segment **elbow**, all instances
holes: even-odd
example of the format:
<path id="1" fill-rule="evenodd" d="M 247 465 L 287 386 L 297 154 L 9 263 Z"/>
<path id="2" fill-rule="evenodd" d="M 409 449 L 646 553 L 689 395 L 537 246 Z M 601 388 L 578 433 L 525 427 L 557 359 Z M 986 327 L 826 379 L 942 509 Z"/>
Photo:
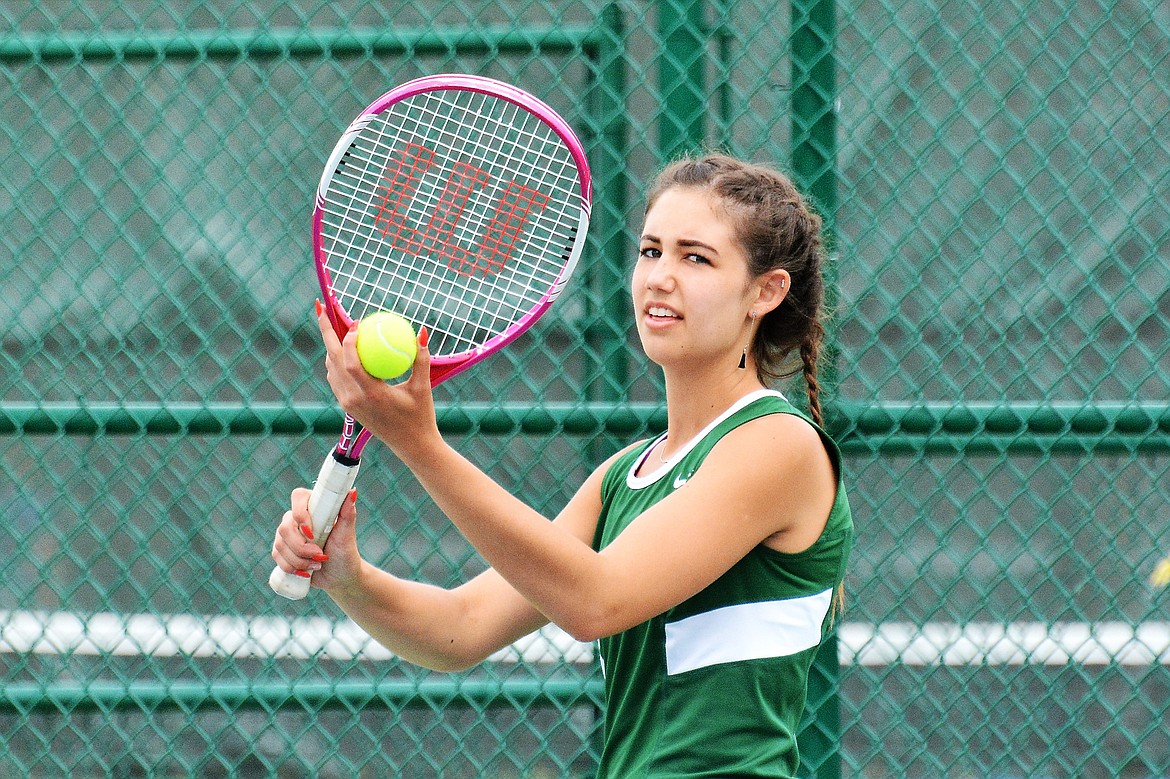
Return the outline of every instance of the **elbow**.
<path id="1" fill-rule="evenodd" d="M 554 624 L 576 641 L 583 643 L 591 643 L 601 637 L 597 634 L 597 630 L 586 621 L 564 619 L 566 620 L 554 620 Z"/>
<path id="2" fill-rule="evenodd" d="M 451 639 L 443 645 L 407 646 L 381 643 L 400 659 L 416 666 L 440 673 L 457 673 L 469 670 L 486 660 L 490 653 Z"/>
<path id="3" fill-rule="evenodd" d="M 429 670 L 442 673 L 457 673 L 469 670 L 479 663 L 479 661 L 469 661 L 463 658 L 453 657 L 432 658 L 424 663 L 418 663 L 423 667 Z"/>
<path id="4" fill-rule="evenodd" d="M 617 609 L 600 607 L 595 603 L 591 608 L 581 609 L 572 614 L 564 615 L 562 619 L 553 620 L 557 625 L 575 640 L 582 643 L 591 643 L 621 631 L 631 626 Z"/>
<path id="5" fill-rule="evenodd" d="M 647 604 L 629 596 L 632 589 L 616 575 L 611 574 L 604 580 L 596 580 L 588 586 L 577 588 L 576 594 L 562 612 L 555 615 L 546 613 L 550 620 L 576 640 L 583 643 L 591 643 L 629 629 L 653 617 L 657 612 L 652 612 Z"/>
<path id="6" fill-rule="evenodd" d="M 612 633 L 603 630 L 578 628 L 572 629 L 564 628 L 566 632 L 575 640 L 582 643 L 592 643 L 611 634 Z"/>
<path id="7" fill-rule="evenodd" d="M 426 655 L 417 655 L 413 657 L 404 656 L 403 659 L 413 664 L 431 671 L 442 673 L 460 673 L 471 669 L 483 661 L 486 657 L 472 656 L 451 652 L 449 653 L 430 653 Z"/>

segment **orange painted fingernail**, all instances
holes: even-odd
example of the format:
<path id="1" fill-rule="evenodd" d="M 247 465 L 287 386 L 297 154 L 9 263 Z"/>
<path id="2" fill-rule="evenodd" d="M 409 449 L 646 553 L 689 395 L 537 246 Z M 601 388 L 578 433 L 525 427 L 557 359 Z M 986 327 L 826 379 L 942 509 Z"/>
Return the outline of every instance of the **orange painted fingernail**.
<path id="1" fill-rule="evenodd" d="M 420 328 L 418 336 L 418 343 L 420 347 L 426 348 L 429 342 L 429 331 L 425 325 Z"/>
<path id="2" fill-rule="evenodd" d="M 318 317 L 322 314 L 323 310 L 323 306 L 320 299 L 315 299 L 315 307 L 316 313 Z"/>
<path id="3" fill-rule="evenodd" d="M 309 525 L 305 524 L 300 527 L 302 534 L 309 540 L 314 540 L 314 534 L 312 529 Z"/>
<path id="4" fill-rule="evenodd" d="M 298 576 L 302 578 L 311 579 L 311 573 L 307 571 L 303 570 L 297 570 L 293 572 Z"/>
<path id="5" fill-rule="evenodd" d="M 328 555 L 324 554 L 317 554 L 310 558 L 316 562 L 325 562 L 329 559 Z"/>

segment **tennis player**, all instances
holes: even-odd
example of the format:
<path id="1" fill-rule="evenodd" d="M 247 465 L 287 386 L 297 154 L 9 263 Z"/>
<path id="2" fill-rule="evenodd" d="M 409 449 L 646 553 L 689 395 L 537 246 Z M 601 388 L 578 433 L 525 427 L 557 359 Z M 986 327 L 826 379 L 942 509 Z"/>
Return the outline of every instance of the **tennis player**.
<path id="1" fill-rule="evenodd" d="M 356 495 L 346 501 L 325 550 L 305 536 L 307 490 L 297 489 L 277 531 L 272 556 L 285 571 L 314 571 L 313 581 L 374 638 L 407 661 L 438 670 L 464 670 L 551 621 L 581 641 L 598 641 L 607 707 L 599 775 L 608 779 L 724 777 L 795 777 L 799 760 L 796 735 L 806 696 L 810 663 L 838 614 L 842 581 L 854 535 L 838 449 L 822 428 L 817 365 L 823 334 L 822 223 L 783 174 L 723 156 L 710 155 L 676 162 L 663 170 L 651 190 L 631 281 L 633 312 L 642 347 L 665 374 L 667 432 L 619 451 L 597 469 L 551 522 L 517 499 L 445 443 L 438 429 L 429 382 L 425 333 L 411 378 L 394 386 L 369 377 L 360 366 L 352 334 L 339 342 L 327 320 L 319 319 L 331 387 L 342 406 L 394 451 L 491 568 L 452 590 L 394 577 L 362 559 L 356 545 Z M 808 389 L 808 417 L 770 386 L 799 370 Z"/>

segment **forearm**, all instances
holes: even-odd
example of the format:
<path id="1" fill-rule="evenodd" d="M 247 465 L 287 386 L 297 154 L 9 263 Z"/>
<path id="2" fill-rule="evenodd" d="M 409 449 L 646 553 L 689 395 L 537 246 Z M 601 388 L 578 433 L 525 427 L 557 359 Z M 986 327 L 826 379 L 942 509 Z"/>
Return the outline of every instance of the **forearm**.
<path id="1" fill-rule="evenodd" d="M 481 640 L 469 627 L 469 618 L 462 599 L 456 592 L 423 583 L 400 579 L 363 561 L 358 579 L 344 588 L 332 588 L 327 593 L 347 615 L 373 638 L 396 655 L 414 664 L 440 671 L 463 670 L 481 661 L 498 647 L 484 646 Z"/>
<path id="2" fill-rule="evenodd" d="M 495 570 L 538 611 L 567 629 L 565 619 L 573 618 L 598 590 L 589 584 L 606 580 L 598 574 L 597 556 L 588 545 L 600 506 L 599 493 L 592 516 L 575 522 L 572 532 L 566 532 L 559 516 L 557 526 L 517 499 L 447 445 L 439 430 L 428 376 L 430 365 L 425 339 L 420 337 L 420 351 L 408 381 L 393 385 L 375 381 L 364 372 L 354 354 L 354 338 L 347 336 L 343 344 L 334 345 L 329 359 L 343 362 L 342 369 L 330 372 L 330 383 L 342 406 L 391 449 L 412 472 L 439 507 Z M 327 346 L 335 342 L 327 321 L 318 317 Z"/>
<path id="3" fill-rule="evenodd" d="M 575 534 L 555 524 L 515 497 L 440 439 L 398 453 L 438 506 L 500 576 L 546 617 L 572 633 L 583 624 L 591 621 L 593 608 L 602 601 L 603 562 L 582 537 L 586 532 Z"/>

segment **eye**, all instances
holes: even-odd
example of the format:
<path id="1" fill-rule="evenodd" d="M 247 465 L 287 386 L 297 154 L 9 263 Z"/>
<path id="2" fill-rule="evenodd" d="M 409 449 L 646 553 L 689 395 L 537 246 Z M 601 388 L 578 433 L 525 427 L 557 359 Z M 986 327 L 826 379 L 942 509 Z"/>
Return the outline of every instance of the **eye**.
<path id="1" fill-rule="evenodd" d="M 686 261 L 696 264 L 700 264 L 711 265 L 710 260 L 702 254 L 690 253 L 685 256 Z"/>
<path id="2" fill-rule="evenodd" d="M 640 259 L 657 259 L 661 257 L 661 250 L 653 246 L 644 246 L 639 249 L 638 255 Z"/>

